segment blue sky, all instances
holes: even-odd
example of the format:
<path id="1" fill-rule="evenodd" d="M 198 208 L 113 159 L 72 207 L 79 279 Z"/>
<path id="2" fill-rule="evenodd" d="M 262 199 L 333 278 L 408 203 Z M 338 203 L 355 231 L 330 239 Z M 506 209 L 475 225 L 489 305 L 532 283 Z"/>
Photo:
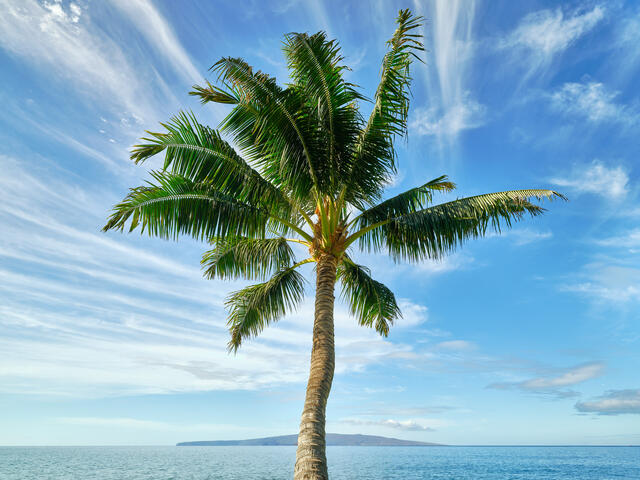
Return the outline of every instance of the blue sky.
<path id="1" fill-rule="evenodd" d="M 458 196 L 517 188 L 552 187 L 566 194 L 571 201 L 547 203 L 547 215 L 520 223 L 509 232 L 472 242 L 442 262 L 417 265 L 395 264 L 383 255 L 359 255 L 402 301 L 404 317 L 385 340 L 358 326 L 341 303 L 336 306 L 337 371 L 328 409 L 328 432 L 374 434 L 454 444 L 640 444 L 640 321 L 640 216 L 638 155 L 640 119 L 640 6 L 635 2 L 455 1 L 378 2 L 308 1 L 165 2 L 146 0 L 74 1 L 0 0 L 0 127 L 0 445 L 169 444 L 185 440 L 243 438 L 295 433 L 299 422 L 309 361 L 313 291 L 301 308 L 232 355 L 226 354 L 225 295 L 243 284 L 202 280 L 198 261 L 205 246 L 186 239 L 173 243 L 141 236 L 99 232 L 112 206 L 145 178 L 147 168 L 130 164 L 128 150 L 143 133 L 182 109 L 192 109 L 203 122 L 216 126 L 226 109 L 200 106 L 187 92 L 221 56 L 240 56 L 285 83 L 288 75 L 280 48 L 284 32 L 324 30 L 340 41 L 354 80 L 371 96 L 377 83 L 380 61 L 398 9 L 408 7 L 425 16 L 426 65 L 415 65 L 409 139 L 399 143 L 399 176 L 389 190 L 390 195 L 446 173 L 458 184 Z"/>

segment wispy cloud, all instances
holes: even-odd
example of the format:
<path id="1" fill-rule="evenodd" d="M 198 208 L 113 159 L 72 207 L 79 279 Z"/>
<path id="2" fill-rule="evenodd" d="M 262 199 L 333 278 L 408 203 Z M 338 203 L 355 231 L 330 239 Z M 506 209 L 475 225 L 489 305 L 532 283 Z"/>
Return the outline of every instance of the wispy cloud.
<path id="1" fill-rule="evenodd" d="M 522 229 L 517 229 L 509 232 L 508 236 L 514 237 L 516 245 L 521 246 L 530 244 L 538 241 L 547 240 L 553 237 L 553 233 L 550 231 L 543 231 L 543 232 L 534 230 L 532 229 L 524 228 Z"/>
<path id="2" fill-rule="evenodd" d="M 402 318 L 396 322 L 397 327 L 411 327 L 419 325 L 426 322 L 428 318 L 428 310 L 426 306 L 415 303 L 408 299 L 399 299 L 398 302 L 402 312 Z"/>
<path id="3" fill-rule="evenodd" d="M 455 351 L 465 351 L 474 350 L 477 346 L 472 342 L 461 340 L 453 340 L 449 341 L 439 342 L 436 346 L 437 349 Z"/>
<path id="4" fill-rule="evenodd" d="M 106 418 L 100 417 L 60 417 L 55 419 L 59 423 L 70 425 L 80 426 L 101 427 L 147 429 L 166 429 L 168 425 L 162 422 L 123 417 Z"/>
<path id="5" fill-rule="evenodd" d="M 435 429 L 413 420 L 397 420 L 391 419 L 373 420 L 351 419 L 343 419 L 341 423 L 358 426 L 369 426 L 391 428 L 391 429 L 407 431 L 435 431 Z"/>
<path id="6" fill-rule="evenodd" d="M 625 197 L 628 192 L 629 175 L 622 166 L 608 166 L 599 160 L 595 160 L 589 164 L 581 164 L 575 165 L 571 171 L 567 174 L 556 176 L 549 179 L 552 183 L 559 186 L 568 188 L 573 192 L 577 194 L 584 194 L 586 193 L 599 195 L 609 199 L 617 200 Z"/>
<path id="7" fill-rule="evenodd" d="M 440 107 L 420 108 L 417 109 L 410 123 L 410 127 L 419 135 L 430 135 L 440 137 L 455 137 L 462 131 L 479 127 L 485 123 L 486 111 L 486 107 L 471 99 L 468 94 L 462 96 L 462 101 L 451 105 L 443 111 Z"/>
<path id="8" fill-rule="evenodd" d="M 177 73 L 190 85 L 201 80 L 203 77 L 178 39 L 175 33 L 167 21 L 149 0 L 110 0 L 113 4 L 125 14 L 147 40 L 150 45 L 155 48 L 157 52 L 168 59 Z"/>
<path id="9" fill-rule="evenodd" d="M 436 0 L 428 3 L 428 11 L 423 11 L 423 5 L 416 2 L 416 9 L 430 19 L 429 28 L 425 29 L 427 45 L 432 62 L 428 63 L 427 87 L 431 104 L 417 110 L 411 122 L 411 128 L 421 135 L 433 135 L 448 141 L 454 140 L 459 133 L 465 130 L 479 127 L 485 122 L 486 108 L 475 99 L 467 84 L 469 74 L 468 70 L 474 49 L 473 28 L 476 6 L 475 0 L 467 1 Z"/>
<path id="10" fill-rule="evenodd" d="M 228 337 L 223 304 L 226 295 L 240 284 L 203 280 L 196 262 L 203 247 L 184 240 L 179 247 L 148 241 L 141 247 L 137 236 L 108 235 L 98 232 L 108 213 L 113 195 L 99 189 L 90 191 L 65 183 L 65 172 L 46 172 L 44 182 L 10 158 L 0 157 L 3 175 L 0 179 L 0 221 L 4 227 L 0 242 L 0 297 L 0 349 L 6 357 L 0 369 L 0 390 L 4 392 L 78 396 L 103 396 L 217 390 L 257 389 L 275 385 L 302 382 L 307 378 L 314 302 L 310 297 L 297 311 L 263 333 L 259 339 L 247 343 L 235 358 L 226 352 Z M 337 373 L 362 370 L 373 364 L 398 359 L 412 350 L 410 346 L 380 338 L 374 330 L 362 328 L 340 302 L 335 311 Z M 407 325 L 417 325 L 426 320 L 426 308 L 407 300 L 402 300 Z M 186 256 L 193 264 L 181 261 L 180 252 Z M 276 367 L 283 361 L 287 368 Z"/>
<path id="11" fill-rule="evenodd" d="M 618 92 L 608 90 L 603 83 L 591 81 L 586 83 L 569 82 L 564 84 L 561 88 L 550 95 L 551 106 L 553 110 L 567 116 L 573 116 L 585 119 L 593 124 L 606 122 L 629 126 L 637 124 L 639 117 L 637 109 L 615 102 Z"/>
<path id="12" fill-rule="evenodd" d="M 615 80 L 619 82 L 632 81 L 635 73 L 640 65 L 640 49 L 637 48 L 640 41 L 640 10 L 636 9 L 636 12 L 628 12 L 619 22 L 615 29 L 615 39 L 610 58 L 612 61 L 609 68 L 615 71 Z"/>
<path id="13" fill-rule="evenodd" d="M 635 390 L 631 389 L 625 390 L 611 390 L 600 396 L 588 401 L 577 402 L 575 406 L 576 410 L 583 413 L 592 413 L 600 415 L 640 414 L 640 389 Z"/>
<path id="14" fill-rule="evenodd" d="M 382 416 L 387 415 L 391 410 L 395 416 L 418 416 L 432 414 L 440 414 L 452 411 L 453 410 L 459 410 L 459 407 L 448 405 L 419 406 L 409 407 L 399 407 L 396 405 L 381 404 L 366 411 L 362 411 L 360 415 L 373 416 Z"/>
<path id="15" fill-rule="evenodd" d="M 48 2 L 40 3 L 34 0 L 0 0 L 3 14 L 0 18 L 0 46 L 11 53 L 39 68 L 46 67 L 49 74 L 77 85 L 82 93 L 98 101 L 116 105 L 118 113 L 125 111 L 147 120 L 154 117 L 155 108 L 145 92 L 143 71 L 132 66 L 119 46 L 112 40 L 95 28 L 84 14 L 84 9 L 74 2 L 65 8 L 62 3 Z"/>
<path id="16" fill-rule="evenodd" d="M 449 255 L 441 259 L 435 260 L 428 259 L 410 267 L 412 270 L 421 274 L 437 275 L 467 268 L 474 263 L 474 258 L 467 254 L 455 253 L 456 254 Z"/>
<path id="17" fill-rule="evenodd" d="M 566 50 L 575 43 L 578 39 L 591 30 L 604 18 L 605 11 L 604 7 L 597 5 L 588 11 L 568 12 L 560 8 L 553 10 L 546 9 L 527 14 L 511 33 L 497 43 L 500 50 L 508 49 L 512 52 L 512 60 L 523 66 L 527 71 L 524 78 L 529 78 L 535 73 L 543 72 L 549 68 L 555 57 Z"/>
<path id="18" fill-rule="evenodd" d="M 634 301 L 640 300 L 640 269 L 630 266 L 623 261 L 609 261 L 605 262 L 596 262 L 586 265 L 580 275 L 581 281 L 562 286 L 562 290 L 580 294 L 591 300 L 604 301 L 622 305 Z"/>
<path id="19" fill-rule="evenodd" d="M 123 429 L 142 430 L 164 431 L 177 432 L 214 432 L 226 427 L 232 427 L 237 430 L 238 425 L 216 424 L 208 424 L 202 423 L 196 424 L 172 423 L 161 421 L 141 419 L 126 417 L 58 417 L 53 420 L 57 423 L 65 425 L 98 428 L 109 428 L 119 430 Z"/>
<path id="20" fill-rule="evenodd" d="M 486 237 L 500 237 L 513 239 L 513 243 L 517 246 L 524 246 L 532 243 L 549 239 L 553 237 L 553 233 L 550 231 L 539 231 L 529 228 L 519 228 L 498 233 L 494 232 L 490 232 Z"/>
<path id="21" fill-rule="evenodd" d="M 598 362 L 594 362 L 558 371 L 542 376 L 540 376 L 517 382 L 503 382 L 490 384 L 487 388 L 500 389 L 516 389 L 528 393 L 551 396 L 559 398 L 567 398 L 579 395 L 577 392 L 564 389 L 567 387 L 573 386 L 599 376 L 604 372 L 604 364 Z"/>
<path id="22" fill-rule="evenodd" d="M 595 241 L 597 245 L 608 247 L 625 248 L 634 250 L 640 248 L 640 229 L 634 229 L 619 235 L 606 237 Z"/>

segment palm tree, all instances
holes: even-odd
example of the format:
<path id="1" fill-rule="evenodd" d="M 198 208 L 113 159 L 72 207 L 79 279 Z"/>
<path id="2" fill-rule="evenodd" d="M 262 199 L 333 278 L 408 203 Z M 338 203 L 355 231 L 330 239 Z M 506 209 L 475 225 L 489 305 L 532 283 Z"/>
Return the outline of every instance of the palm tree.
<path id="1" fill-rule="evenodd" d="M 284 88 L 266 74 L 252 69 L 242 58 L 223 58 L 210 69 L 217 74 L 217 85 L 194 86 L 192 93 L 203 101 L 232 105 L 232 109 L 217 130 L 199 123 L 193 114 L 182 113 L 163 125 L 163 133 L 152 133 L 132 150 L 132 159 L 139 164 L 160 153 L 165 155 L 163 169 L 151 172 L 152 182 L 134 189 L 117 205 L 103 230 L 139 228 L 150 235 L 176 239 L 182 234 L 210 242 L 213 248 L 203 254 L 202 263 L 206 278 L 231 279 L 240 277 L 262 281 L 231 294 L 228 299 L 230 339 L 228 346 L 234 353 L 246 339 L 256 336 L 266 327 L 297 307 L 304 297 L 305 279 L 297 270 L 302 264 L 315 263 L 316 293 L 310 372 L 298 439 L 294 479 L 327 479 L 325 447 L 325 412 L 334 372 L 334 286 L 339 280 L 343 295 L 358 323 L 386 336 L 401 313 L 392 290 L 371 277 L 369 269 L 354 262 L 349 253 L 357 247 L 367 252 L 387 251 L 394 260 L 415 262 L 440 258 L 464 243 L 529 215 L 538 216 L 544 210 L 529 200 L 562 196 L 554 191 L 541 189 L 515 190 L 469 197 L 432 206 L 432 193 L 453 191 L 455 186 L 445 175 L 382 201 L 384 189 L 396 171 L 395 138 L 406 135 L 409 104 L 410 64 L 423 48 L 418 32 L 421 19 L 402 9 L 382 63 L 380 83 L 374 95 L 372 112 L 366 120 L 360 113 L 359 102 L 366 101 L 357 88 L 342 77 L 346 68 L 337 41 L 327 39 L 324 32 L 286 34 L 283 47 L 292 81 Z M 309 250 L 308 258 L 298 261 L 290 244 L 301 244 Z M 229 136 L 236 148 L 222 138 L 221 132 Z"/>

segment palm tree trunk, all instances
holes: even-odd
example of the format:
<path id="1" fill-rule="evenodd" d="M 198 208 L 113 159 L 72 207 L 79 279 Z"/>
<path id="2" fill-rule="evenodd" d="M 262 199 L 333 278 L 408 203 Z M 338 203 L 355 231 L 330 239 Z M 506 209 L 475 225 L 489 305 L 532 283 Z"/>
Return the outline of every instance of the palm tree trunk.
<path id="1" fill-rule="evenodd" d="M 334 330 L 334 289 L 336 278 L 337 258 L 328 254 L 324 254 L 317 260 L 315 313 L 310 372 L 300 427 L 294 474 L 294 480 L 328 480 L 326 455 L 325 430 L 325 418 L 326 406 L 333 378 L 335 365 Z"/>

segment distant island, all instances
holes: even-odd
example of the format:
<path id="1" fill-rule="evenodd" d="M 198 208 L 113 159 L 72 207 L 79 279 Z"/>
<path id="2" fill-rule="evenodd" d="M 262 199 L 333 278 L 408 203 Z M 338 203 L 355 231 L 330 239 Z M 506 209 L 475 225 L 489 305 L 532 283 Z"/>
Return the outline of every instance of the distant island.
<path id="1" fill-rule="evenodd" d="M 441 446 L 441 444 L 406 440 L 376 436 L 356 434 L 343 434 L 327 433 L 326 438 L 327 446 Z M 280 436 L 242 440 L 193 441 L 177 443 L 177 446 L 297 446 L 297 435 L 285 435 Z"/>

